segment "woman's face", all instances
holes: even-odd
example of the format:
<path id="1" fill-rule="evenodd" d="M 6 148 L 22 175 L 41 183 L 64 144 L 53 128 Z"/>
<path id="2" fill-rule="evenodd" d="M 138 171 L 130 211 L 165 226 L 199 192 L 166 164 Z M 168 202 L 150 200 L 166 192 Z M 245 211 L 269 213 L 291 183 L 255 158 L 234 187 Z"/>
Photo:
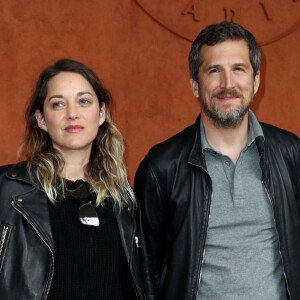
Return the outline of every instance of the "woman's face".
<path id="1" fill-rule="evenodd" d="M 105 105 L 103 104 L 101 110 L 98 99 L 90 83 L 80 74 L 72 72 L 62 72 L 49 80 L 47 87 L 48 91 L 44 103 L 43 116 L 38 109 L 35 114 L 39 128 L 47 132 L 52 140 L 53 147 L 63 154 L 69 151 L 78 150 L 91 151 L 92 143 L 96 136 L 98 131 L 98 127 L 105 121 Z"/>

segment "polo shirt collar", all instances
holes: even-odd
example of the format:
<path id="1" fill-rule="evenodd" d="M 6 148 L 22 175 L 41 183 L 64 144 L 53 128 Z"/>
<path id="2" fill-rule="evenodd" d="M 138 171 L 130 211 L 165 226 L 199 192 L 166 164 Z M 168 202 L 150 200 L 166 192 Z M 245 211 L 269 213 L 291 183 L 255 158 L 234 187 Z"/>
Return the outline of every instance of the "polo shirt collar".
<path id="1" fill-rule="evenodd" d="M 248 113 L 249 125 L 249 130 L 247 146 L 245 147 L 248 147 L 255 141 L 257 137 L 262 137 L 264 140 L 264 136 L 263 131 L 254 113 L 249 109 Z M 200 119 L 200 133 L 202 149 L 202 153 L 204 154 L 204 150 L 206 149 L 210 149 L 215 151 L 212 147 L 208 142 L 206 136 L 204 127 L 201 117 Z"/>

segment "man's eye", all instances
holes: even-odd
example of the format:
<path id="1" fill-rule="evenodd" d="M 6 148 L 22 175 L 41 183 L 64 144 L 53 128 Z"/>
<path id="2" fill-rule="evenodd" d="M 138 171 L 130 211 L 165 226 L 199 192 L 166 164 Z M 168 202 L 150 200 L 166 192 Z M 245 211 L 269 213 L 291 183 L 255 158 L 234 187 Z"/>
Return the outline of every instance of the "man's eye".
<path id="1" fill-rule="evenodd" d="M 241 67 L 236 67 L 235 70 L 238 71 L 243 71 L 245 70 Z"/>
<path id="2" fill-rule="evenodd" d="M 210 74 L 218 72 L 218 69 L 210 69 L 209 72 Z"/>

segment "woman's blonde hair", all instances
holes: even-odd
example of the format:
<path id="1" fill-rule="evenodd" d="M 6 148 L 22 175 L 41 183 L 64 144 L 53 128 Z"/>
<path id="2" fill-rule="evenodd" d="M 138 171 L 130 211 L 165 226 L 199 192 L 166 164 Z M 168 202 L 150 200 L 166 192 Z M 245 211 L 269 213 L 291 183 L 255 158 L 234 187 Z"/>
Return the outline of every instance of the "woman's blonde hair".
<path id="1" fill-rule="evenodd" d="M 62 72 L 74 72 L 83 76 L 92 86 L 97 96 L 100 108 L 105 104 L 105 110 L 106 118 L 104 123 L 99 127 L 97 135 L 93 143 L 90 158 L 85 170 L 86 176 L 97 196 L 96 205 L 103 205 L 107 198 L 110 196 L 121 209 L 124 203 L 131 204 L 136 202 L 131 188 L 127 180 L 127 171 L 124 162 L 124 144 L 122 136 L 113 122 L 110 113 L 110 106 L 112 99 L 110 93 L 103 85 L 96 74 L 90 69 L 81 63 L 73 60 L 63 59 L 58 61 L 53 65 L 46 68 L 41 74 L 37 82 L 35 90 L 28 105 L 26 113 L 26 130 L 23 142 L 18 152 L 24 154 L 28 161 L 27 168 L 31 178 L 36 178 L 42 187 L 50 201 L 54 204 L 60 189 L 64 195 L 64 181 L 61 175 L 64 165 L 64 160 L 58 151 L 53 148 L 52 141 L 48 133 L 39 128 L 35 116 L 36 109 L 40 111 L 43 116 L 44 103 L 47 93 L 47 86 L 50 79 Z"/>

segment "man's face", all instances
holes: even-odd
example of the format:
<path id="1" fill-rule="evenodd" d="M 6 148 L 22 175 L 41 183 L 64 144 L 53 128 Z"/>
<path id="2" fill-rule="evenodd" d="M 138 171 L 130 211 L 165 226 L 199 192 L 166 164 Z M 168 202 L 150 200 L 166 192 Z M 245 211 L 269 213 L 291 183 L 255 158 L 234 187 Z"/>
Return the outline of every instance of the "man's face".
<path id="1" fill-rule="evenodd" d="M 198 77 L 199 83 L 191 79 L 191 84 L 194 96 L 200 99 L 201 108 L 204 115 L 212 121 L 215 125 L 223 127 L 236 127 L 240 124 L 248 110 L 253 100 L 253 96 L 258 90 L 260 79 L 259 72 L 253 80 L 253 70 L 250 62 L 248 46 L 243 39 L 238 41 L 227 41 L 211 46 L 204 45 L 201 50 L 203 62 L 199 69 Z"/>

